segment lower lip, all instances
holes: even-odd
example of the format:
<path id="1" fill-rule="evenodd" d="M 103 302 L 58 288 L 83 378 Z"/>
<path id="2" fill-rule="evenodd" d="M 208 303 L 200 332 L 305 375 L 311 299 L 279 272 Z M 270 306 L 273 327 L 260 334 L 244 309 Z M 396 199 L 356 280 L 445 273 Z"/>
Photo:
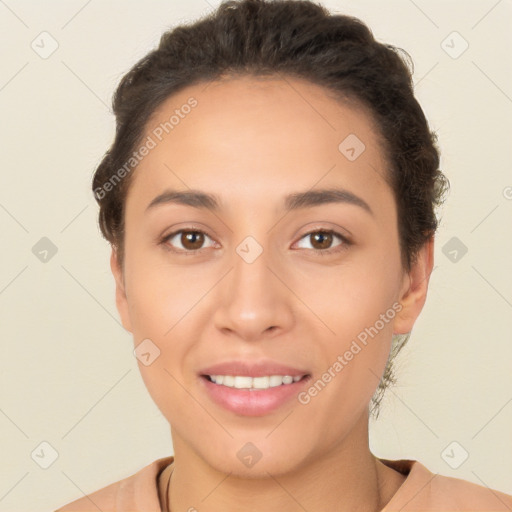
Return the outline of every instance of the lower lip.
<path id="1" fill-rule="evenodd" d="M 309 376 L 304 377 L 299 381 L 284 385 L 277 386 L 262 390 L 237 389 L 217 384 L 210 381 L 207 377 L 201 376 L 200 379 L 205 387 L 208 394 L 214 402 L 228 410 L 235 413 L 246 416 L 262 416 L 270 413 L 274 411 L 296 396 L 309 378 Z"/>

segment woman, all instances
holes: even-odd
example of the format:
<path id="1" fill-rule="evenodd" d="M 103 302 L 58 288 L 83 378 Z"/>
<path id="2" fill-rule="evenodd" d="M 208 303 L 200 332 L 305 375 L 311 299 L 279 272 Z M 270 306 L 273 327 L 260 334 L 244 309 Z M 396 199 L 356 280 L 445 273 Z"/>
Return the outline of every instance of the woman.
<path id="1" fill-rule="evenodd" d="M 392 360 L 406 341 L 424 304 L 432 269 L 436 213 L 447 183 L 439 168 L 439 152 L 420 106 L 414 97 L 410 72 L 396 48 L 376 42 L 368 28 L 357 18 L 331 14 L 312 2 L 247 0 L 223 3 L 211 16 L 163 34 L 158 48 L 139 61 L 122 80 L 113 99 L 117 123 L 116 139 L 95 173 L 93 184 L 103 236 L 112 244 L 111 268 L 116 282 L 116 302 L 124 327 L 133 334 L 139 367 L 148 390 L 171 427 L 174 455 L 157 460 L 133 475 L 58 509 L 64 512 L 92 509 L 126 511 L 311 511 L 512 510 L 512 496 L 459 479 L 435 475 L 418 461 L 378 459 L 368 449 L 368 415 L 377 415 L 383 391 L 393 379 Z"/>

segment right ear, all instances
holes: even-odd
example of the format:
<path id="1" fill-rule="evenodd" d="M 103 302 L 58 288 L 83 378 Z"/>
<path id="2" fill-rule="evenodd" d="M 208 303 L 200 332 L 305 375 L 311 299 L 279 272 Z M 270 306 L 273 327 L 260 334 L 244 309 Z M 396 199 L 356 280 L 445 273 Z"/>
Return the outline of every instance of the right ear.
<path id="1" fill-rule="evenodd" d="M 115 290 L 116 298 L 116 306 L 121 318 L 122 324 L 127 331 L 132 332 L 132 329 L 129 311 L 128 303 L 125 290 L 124 275 L 119 261 L 118 254 L 113 246 L 110 259 L 110 267 L 115 280 L 116 292 Z"/>

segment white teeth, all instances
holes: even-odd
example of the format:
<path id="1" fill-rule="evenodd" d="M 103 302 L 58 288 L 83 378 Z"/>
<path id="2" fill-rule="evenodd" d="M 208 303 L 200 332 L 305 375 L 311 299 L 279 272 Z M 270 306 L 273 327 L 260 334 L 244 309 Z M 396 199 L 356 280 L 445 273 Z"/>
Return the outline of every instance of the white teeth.
<path id="1" fill-rule="evenodd" d="M 248 388 L 252 387 L 252 378 L 248 376 L 236 376 L 234 379 L 234 387 L 238 389 Z"/>
<path id="2" fill-rule="evenodd" d="M 283 384 L 283 377 L 278 375 L 271 375 L 269 379 L 269 386 L 272 387 L 278 386 L 282 384 Z"/>
<path id="3" fill-rule="evenodd" d="M 222 384 L 229 387 L 234 387 L 235 379 L 233 376 L 223 376 L 223 380 Z"/>
<path id="4" fill-rule="evenodd" d="M 265 376 L 261 377 L 256 377 L 252 379 L 252 387 L 258 389 L 267 389 L 269 386 L 269 382 L 270 378 L 268 376 Z"/>
<path id="5" fill-rule="evenodd" d="M 240 389 L 267 389 L 271 387 L 276 387 L 281 385 L 285 385 L 300 381 L 303 376 L 294 376 L 284 375 L 286 376 L 277 375 L 257 377 L 221 375 L 209 375 L 211 381 L 219 385 Z"/>

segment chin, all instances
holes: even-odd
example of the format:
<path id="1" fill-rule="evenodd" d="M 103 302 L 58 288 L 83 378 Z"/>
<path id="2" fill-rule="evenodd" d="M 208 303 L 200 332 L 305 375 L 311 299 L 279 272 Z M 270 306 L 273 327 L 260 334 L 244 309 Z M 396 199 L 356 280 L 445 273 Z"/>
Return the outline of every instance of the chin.
<path id="1" fill-rule="evenodd" d="M 245 436 L 243 441 L 231 439 L 222 444 L 217 444 L 213 446 L 204 446 L 199 449 L 195 449 L 197 455 L 207 464 L 218 471 L 236 478 L 251 479 L 268 479 L 269 475 L 276 476 L 292 473 L 304 465 L 304 460 L 308 458 L 303 442 L 291 447 L 278 441 L 274 443 L 262 436 L 261 441 L 256 440 L 253 442 L 245 440 L 251 437 Z"/>
<path id="2" fill-rule="evenodd" d="M 222 473 L 227 474 L 231 477 L 243 479 L 267 479 L 272 476 L 277 477 L 292 473 L 302 465 L 300 458 L 290 460 L 288 456 L 285 457 L 274 455 L 263 457 L 250 467 L 246 466 L 237 459 L 239 458 L 233 458 L 221 460 L 217 459 L 211 461 L 206 459 L 209 464 L 216 470 Z"/>

